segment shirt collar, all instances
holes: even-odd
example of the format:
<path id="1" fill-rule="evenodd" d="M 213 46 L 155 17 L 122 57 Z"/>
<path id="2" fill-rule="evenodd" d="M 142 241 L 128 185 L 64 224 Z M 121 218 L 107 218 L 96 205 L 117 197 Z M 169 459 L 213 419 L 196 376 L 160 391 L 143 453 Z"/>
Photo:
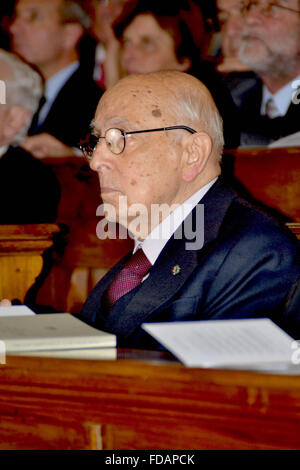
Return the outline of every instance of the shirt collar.
<path id="1" fill-rule="evenodd" d="M 6 153 L 9 147 L 7 146 L 4 146 L 0 147 L 0 158 Z"/>
<path id="2" fill-rule="evenodd" d="M 282 88 L 276 93 L 272 94 L 264 84 L 262 92 L 261 114 L 264 115 L 267 101 L 272 97 L 279 112 L 281 116 L 284 116 L 287 112 L 292 100 L 292 98 L 295 92 L 295 84 L 293 87 L 294 82 L 299 82 L 300 78 L 300 75 L 294 79 Z"/>
<path id="3" fill-rule="evenodd" d="M 153 266 L 160 253 L 168 241 L 183 221 L 199 202 L 210 188 L 214 184 L 218 178 L 215 178 L 203 187 L 201 188 L 182 204 L 178 207 L 156 227 L 152 231 L 143 242 L 135 238 L 134 241 L 135 242 L 134 253 L 138 248 L 142 248 L 145 254 Z"/>
<path id="4" fill-rule="evenodd" d="M 66 82 L 79 66 L 79 62 L 77 61 L 71 64 L 60 71 L 46 81 L 45 86 L 45 97 L 48 102 L 53 102 L 57 95 L 60 90 L 64 84 Z"/>

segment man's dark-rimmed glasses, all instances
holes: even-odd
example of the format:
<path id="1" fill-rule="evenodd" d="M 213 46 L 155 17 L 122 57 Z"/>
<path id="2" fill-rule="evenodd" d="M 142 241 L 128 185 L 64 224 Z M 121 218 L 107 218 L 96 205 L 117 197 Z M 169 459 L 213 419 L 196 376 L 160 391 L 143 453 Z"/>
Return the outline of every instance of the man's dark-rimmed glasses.
<path id="1" fill-rule="evenodd" d="M 105 139 L 107 147 L 113 154 L 118 155 L 124 151 L 126 142 L 126 138 L 133 134 L 134 134 L 163 131 L 176 130 L 180 129 L 185 130 L 193 134 L 197 132 L 197 131 L 189 127 L 181 125 L 176 126 L 172 126 L 168 127 L 151 129 L 134 131 L 128 132 L 118 128 L 111 128 L 107 130 L 103 136 L 99 136 L 95 134 L 90 134 L 85 142 L 81 142 L 79 147 L 83 154 L 88 160 L 92 159 L 95 149 L 101 139 Z"/>

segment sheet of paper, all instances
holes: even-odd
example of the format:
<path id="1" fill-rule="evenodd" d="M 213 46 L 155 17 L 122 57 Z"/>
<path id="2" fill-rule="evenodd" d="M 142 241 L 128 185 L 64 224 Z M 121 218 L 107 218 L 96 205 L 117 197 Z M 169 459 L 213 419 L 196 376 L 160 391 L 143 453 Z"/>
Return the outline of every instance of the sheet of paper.
<path id="1" fill-rule="evenodd" d="M 26 306 L 22 305 L 15 305 L 17 306 L 11 305 L 13 306 L 0 306 L 0 317 L 15 316 L 22 316 L 35 315 L 35 313 L 30 309 Z"/>
<path id="2" fill-rule="evenodd" d="M 289 336 L 269 319 L 245 319 L 243 320 L 225 320 L 143 324 L 143 328 L 178 358 L 182 362 L 189 367 L 218 368 L 235 368 L 260 369 L 293 366 L 292 360 L 294 339 Z"/>

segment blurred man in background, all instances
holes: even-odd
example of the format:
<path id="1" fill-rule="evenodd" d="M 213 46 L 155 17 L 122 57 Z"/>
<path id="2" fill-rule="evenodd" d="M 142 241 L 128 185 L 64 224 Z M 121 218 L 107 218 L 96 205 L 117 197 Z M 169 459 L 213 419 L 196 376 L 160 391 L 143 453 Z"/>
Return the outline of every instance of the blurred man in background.
<path id="1" fill-rule="evenodd" d="M 52 222 L 56 221 L 56 216 L 60 193 L 58 183 L 51 169 L 35 158 L 20 147 L 26 135 L 34 113 L 38 106 L 42 93 L 42 83 L 39 75 L 14 55 L 0 49 L 0 82 L 5 84 L 5 93 L 0 105 L 0 197 L 1 205 L 0 224 L 18 224 Z"/>
<path id="2" fill-rule="evenodd" d="M 255 88 L 251 89 L 244 97 L 241 110 L 242 144 L 259 146 L 267 144 L 300 131 L 300 108 L 296 89 L 300 87 L 300 11 L 299 0 L 278 0 L 274 2 L 267 0 L 245 0 L 241 6 L 241 13 L 244 19 L 239 57 L 247 66 L 259 76 L 260 80 Z"/>
<path id="3" fill-rule="evenodd" d="M 14 15 L 10 28 L 12 48 L 21 58 L 38 69 L 45 81 L 45 88 L 44 103 L 34 118 L 29 133 L 30 137 L 24 144 L 25 148 L 37 156 L 51 156 L 50 148 L 56 145 L 58 155 L 64 150 L 64 146 L 72 147 L 78 145 L 78 140 L 86 135 L 89 130 L 89 125 L 101 94 L 100 90 L 94 82 L 92 77 L 84 67 L 80 67 L 77 45 L 89 23 L 88 17 L 77 1 L 73 0 L 16 0 Z"/>

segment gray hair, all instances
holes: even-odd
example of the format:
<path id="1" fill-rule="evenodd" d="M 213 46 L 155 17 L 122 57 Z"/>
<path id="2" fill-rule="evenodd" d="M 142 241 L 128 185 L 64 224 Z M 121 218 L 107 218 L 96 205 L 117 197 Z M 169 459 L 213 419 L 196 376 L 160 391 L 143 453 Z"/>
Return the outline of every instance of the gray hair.
<path id="1" fill-rule="evenodd" d="M 14 139 L 13 143 L 16 144 L 20 143 L 26 136 L 33 116 L 38 108 L 40 100 L 43 94 L 43 87 L 42 80 L 39 74 L 33 70 L 30 66 L 21 61 L 17 56 L 0 48 L 0 61 L 7 65 L 9 70 L 9 76 L 5 79 L 6 93 L 6 106 L 9 107 L 16 105 L 20 106 L 26 109 L 30 112 L 30 117 L 25 125 Z"/>
<path id="2" fill-rule="evenodd" d="M 213 150 L 219 161 L 221 161 L 224 145 L 223 120 L 216 106 L 212 97 L 208 107 L 206 101 L 199 99 L 199 95 L 194 96 L 192 89 L 187 88 L 180 90 L 181 99 L 177 103 L 181 115 L 185 116 L 192 123 L 201 123 L 202 129 L 205 132 L 212 138 Z M 208 90 L 205 91 L 211 96 Z"/>

